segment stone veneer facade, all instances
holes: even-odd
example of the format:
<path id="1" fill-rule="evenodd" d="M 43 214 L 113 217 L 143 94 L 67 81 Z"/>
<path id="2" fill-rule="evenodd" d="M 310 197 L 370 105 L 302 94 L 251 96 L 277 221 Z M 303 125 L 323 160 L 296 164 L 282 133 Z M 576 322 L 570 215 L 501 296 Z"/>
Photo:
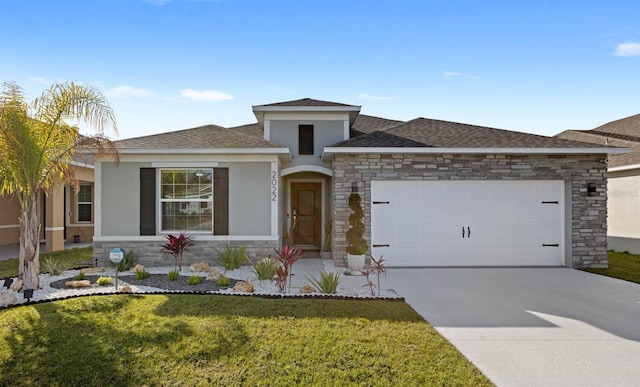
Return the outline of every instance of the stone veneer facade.
<path id="1" fill-rule="evenodd" d="M 333 205 L 333 255 L 337 265 L 344 266 L 346 262 L 346 235 L 350 210 L 347 203 L 353 181 L 357 182 L 365 213 L 366 238 L 370 245 L 371 211 L 371 180 L 562 180 L 570 183 L 570 203 L 566 203 L 571 219 L 564 227 L 570 229 L 571 264 L 575 268 L 599 268 L 608 266 L 607 249 L 607 176 L 606 155 L 474 155 L 444 154 L 440 155 L 418 154 L 339 154 L 334 156 Z M 596 196 L 588 196 L 587 187 L 590 183 L 596 186 Z"/>
<path id="2" fill-rule="evenodd" d="M 167 242 L 163 240 L 129 241 L 116 242 L 108 241 L 93 241 L 93 257 L 95 266 L 111 266 L 112 264 L 109 260 L 109 253 L 114 248 L 121 248 L 126 252 L 132 251 L 134 255 L 134 264 L 141 264 L 147 266 L 172 266 L 175 261 L 172 255 L 166 256 L 161 252 L 161 246 Z M 223 250 L 225 245 L 234 246 L 245 246 L 247 255 L 254 261 L 273 253 L 273 248 L 282 246 L 280 241 L 257 241 L 253 240 L 233 241 L 223 241 L 199 240 L 195 234 L 194 245 L 189 250 L 183 254 L 183 268 L 197 262 L 206 262 L 214 266 L 217 256 L 216 250 Z"/>

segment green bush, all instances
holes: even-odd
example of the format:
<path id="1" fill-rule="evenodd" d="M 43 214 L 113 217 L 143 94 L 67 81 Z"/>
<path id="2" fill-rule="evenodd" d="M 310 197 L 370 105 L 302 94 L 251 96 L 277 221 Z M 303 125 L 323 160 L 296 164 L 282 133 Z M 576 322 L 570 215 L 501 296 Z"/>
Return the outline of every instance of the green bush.
<path id="1" fill-rule="evenodd" d="M 126 252 L 124 255 L 123 260 L 119 262 L 117 266 L 119 272 L 120 271 L 125 271 L 129 270 L 132 266 L 134 259 L 134 257 L 133 252 Z"/>
<path id="2" fill-rule="evenodd" d="M 179 277 L 179 272 L 177 270 L 173 270 L 168 273 L 168 278 L 170 281 L 174 281 L 178 279 Z"/>
<path id="3" fill-rule="evenodd" d="M 187 281 L 188 284 L 191 285 L 197 285 L 201 283 L 202 281 L 202 277 L 198 276 L 190 276 Z"/>
<path id="4" fill-rule="evenodd" d="M 220 286 L 229 286 L 230 284 L 230 279 L 223 275 L 217 281 L 217 285 Z"/>
<path id="5" fill-rule="evenodd" d="M 327 273 L 323 271 L 319 271 L 320 279 L 316 279 L 315 277 L 304 276 L 312 285 L 318 292 L 323 293 L 331 294 L 335 294 L 339 283 L 340 274 L 339 272 L 331 273 Z"/>
<path id="6" fill-rule="evenodd" d="M 100 286 L 107 286 L 111 284 L 112 283 L 112 279 L 113 278 L 109 277 L 102 276 L 97 279 L 96 284 Z"/>
<path id="7" fill-rule="evenodd" d="M 150 275 L 150 273 L 148 271 L 144 270 L 142 271 L 136 271 L 135 273 L 136 279 L 141 280 L 148 278 Z"/>
<path id="8" fill-rule="evenodd" d="M 65 262 L 57 258 L 51 258 L 43 259 L 41 263 L 42 269 L 42 273 L 47 272 L 51 275 L 59 275 L 67 269 Z"/>
<path id="9" fill-rule="evenodd" d="M 79 273 L 78 272 L 74 278 L 76 280 L 85 280 L 86 278 L 85 272 L 81 271 Z"/>
<path id="10" fill-rule="evenodd" d="M 216 250 L 218 255 L 217 259 L 217 263 L 221 266 L 226 270 L 232 270 L 236 269 L 240 267 L 246 262 L 248 258 L 245 252 L 246 246 L 242 246 L 240 247 L 236 246 L 232 247 L 226 244 L 223 251 Z"/>
<path id="11" fill-rule="evenodd" d="M 269 256 L 262 259 L 254 264 L 249 258 L 249 262 L 251 262 L 252 266 L 258 280 L 272 280 L 276 273 L 277 265 L 276 261 Z"/>

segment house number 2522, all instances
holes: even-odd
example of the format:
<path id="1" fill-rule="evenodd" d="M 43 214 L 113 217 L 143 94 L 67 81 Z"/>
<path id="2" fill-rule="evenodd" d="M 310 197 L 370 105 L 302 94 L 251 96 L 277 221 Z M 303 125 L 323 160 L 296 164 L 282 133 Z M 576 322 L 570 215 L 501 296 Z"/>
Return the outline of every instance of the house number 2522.
<path id="1" fill-rule="evenodd" d="M 271 171 L 271 200 L 273 201 L 277 201 L 277 187 L 278 183 L 277 176 L 277 171 Z"/>

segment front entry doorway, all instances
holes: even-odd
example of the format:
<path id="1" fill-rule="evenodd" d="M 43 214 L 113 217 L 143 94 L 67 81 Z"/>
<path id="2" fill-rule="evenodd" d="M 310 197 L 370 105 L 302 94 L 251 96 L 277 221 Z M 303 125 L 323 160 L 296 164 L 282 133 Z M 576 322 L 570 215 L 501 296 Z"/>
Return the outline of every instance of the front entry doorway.
<path id="1" fill-rule="evenodd" d="M 291 182 L 291 213 L 293 217 L 294 226 L 292 231 L 293 243 L 297 248 L 311 250 L 320 248 L 321 238 L 322 202 L 322 184 L 319 182 Z"/>

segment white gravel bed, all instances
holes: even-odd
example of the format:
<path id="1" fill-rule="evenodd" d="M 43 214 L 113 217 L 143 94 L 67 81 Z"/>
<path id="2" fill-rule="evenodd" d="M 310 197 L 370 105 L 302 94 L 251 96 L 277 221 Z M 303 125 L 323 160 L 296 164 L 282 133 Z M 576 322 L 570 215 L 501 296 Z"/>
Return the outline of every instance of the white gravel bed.
<path id="1" fill-rule="evenodd" d="M 105 268 L 105 272 L 95 273 L 91 275 L 108 276 L 114 278 L 111 286 L 98 286 L 94 284 L 88 288 L 76 288 L 60 289 L 52 288 L 49 284 L 64 279 L 73 280 L 80 270 L 68 270 L 60 275 L 54 276 L 47 274 L 40 274 L 40 280 L 41 289 L 35 290 L 30 301 L 53 300 L 83 295 L 121 293 L 124 286 L 129 286 L 134 294 L 157 293 L 180 293 L 180 291 L 171 291 L 154 287 L 129 284 L 119 280 L 117 290 L 115 286 L 115 279 L 116 273 L 115 268 Z M 215 267 L 228 278 L 250 282 L 254 285 L 254 295 L 277 295 L 281 294 L 274 281 L 258 281 L 253 270 L 250 266 L 244 266 L 238 269 L 227 271 L 220 267 Z M 353 297 L 372 298 L 371 292 L 368 287 L 360 288 L 338 288 L 337 295 Z M 332 260 L 323 260 L 324 272 L 341 272 L 341 282 L 345 277 L 345 269 L 334 266 Z M 167 274 L 174 267 L 146 267 L 145 270 L 152 274 Z M 187 265 L 180 272 L 180 276 L 197 276 L 206 277 L 207 273 L 190 271 Z M 401 297 L 391 289 L 383 289 L 378 298 L 388 298 L 392 299 Z M 232 288 L 208 292 L 212 294 L 248 294 L 240 292 L 234 292 Z M 20 291 L 15 294 L 18 304 L 22 304 L 27 302 Z M 117 276 L 135 275 L 133 270 L 119 272 Z M 300 295 L 300 287 L 292 287 L 290 295 Z M 359 276 L 357 282 L 362 285 L 366 284 L 365 276 Z M 308 273 L 316 277 L 318 273 Z M 3 288 L 0 291 L 11 291 Z M 299 273 L 303 277 L 307 274 Z M 351 285 L 354 281 L 349 281 Z"/>

